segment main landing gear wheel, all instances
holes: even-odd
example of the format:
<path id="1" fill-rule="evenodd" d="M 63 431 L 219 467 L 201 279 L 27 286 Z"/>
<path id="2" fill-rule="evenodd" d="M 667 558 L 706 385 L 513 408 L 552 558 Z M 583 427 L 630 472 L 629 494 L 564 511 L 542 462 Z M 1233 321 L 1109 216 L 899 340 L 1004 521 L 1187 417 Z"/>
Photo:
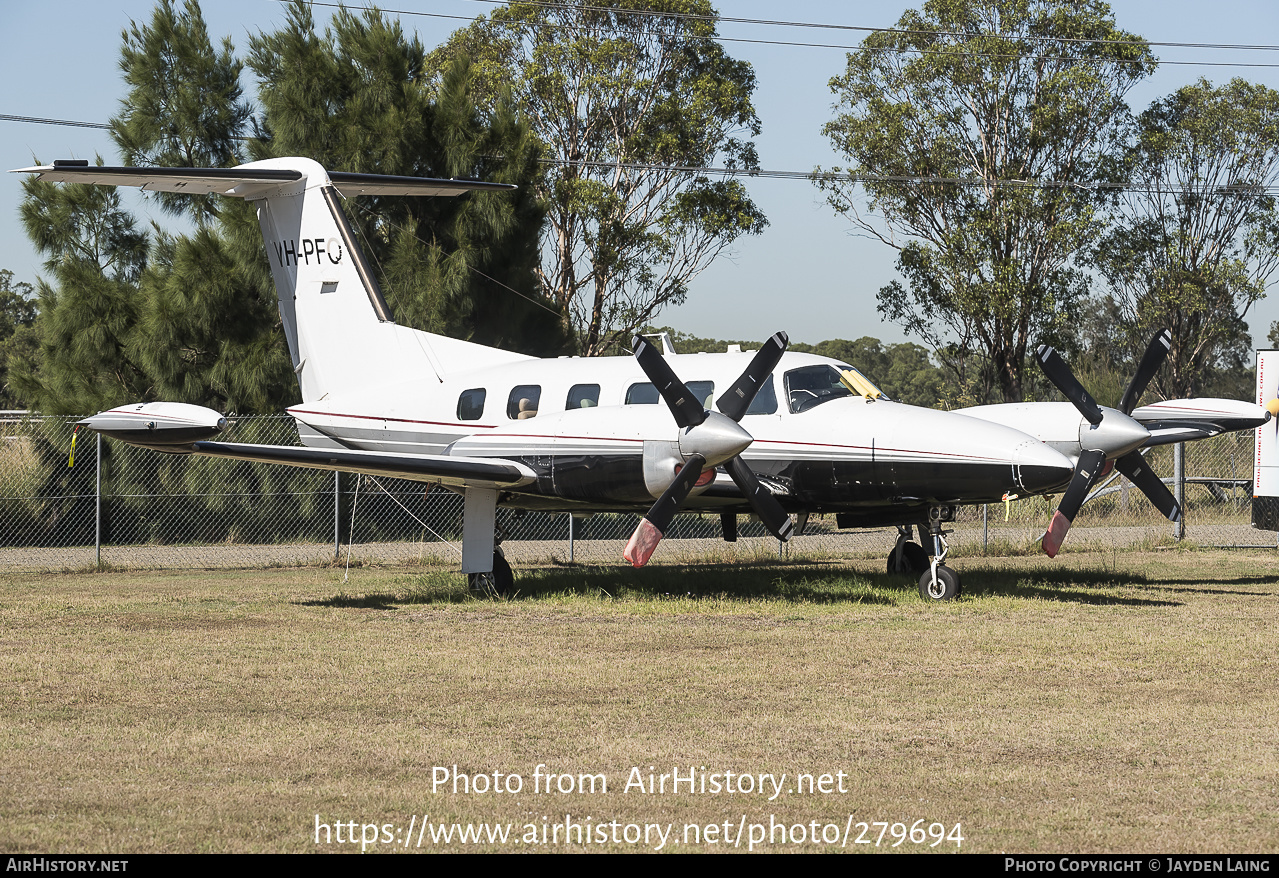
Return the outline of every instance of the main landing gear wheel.
<path id="1" fill-rule="evenodd" d="M 493 571 L 485 573 L 473 573 L 469 575 L 469 586 L 472 591 L 492 597 L 507 597 L 513 592 L 514 586 L 513 572 L 500 549 L 494 553 Z"/>
<path id="2" fill-rule="evenodd" d="M 917 576 L 930 568 L 930 560 L 927 553 L 921 545 L 912 541 L 906 541 L 901 544 L 900 549 L 896 548 L 889 554 L 887 562 L 887 573 L 893 574 Z"/>
<path id="3" fill-rule="evenodd" d="M 959 574 L 950 568 L 939 564 L 935 569 L 926 569 L 919 580 L 919 589 L 921 597 L 926 600 L 936 601 L 957 599 L 961 593 L 961 580 Z"/>

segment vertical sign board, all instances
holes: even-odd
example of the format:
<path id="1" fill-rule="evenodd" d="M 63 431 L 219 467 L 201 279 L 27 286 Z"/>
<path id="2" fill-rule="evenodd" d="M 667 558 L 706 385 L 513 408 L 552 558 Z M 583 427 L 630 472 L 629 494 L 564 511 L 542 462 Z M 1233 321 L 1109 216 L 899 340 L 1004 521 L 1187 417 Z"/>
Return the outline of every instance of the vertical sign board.
<path id="1" fill-rule="evenodd" d="M 1252 515 L 1252 527 L 1264 530 L 1279 531 L 1279 416 L 1272 419 L 1256 429 L 1255 444 Z M 1274 413 L 1279 404 L 1279 350 L 1257 351 L 1256 384 L 1256 402 Z"/>

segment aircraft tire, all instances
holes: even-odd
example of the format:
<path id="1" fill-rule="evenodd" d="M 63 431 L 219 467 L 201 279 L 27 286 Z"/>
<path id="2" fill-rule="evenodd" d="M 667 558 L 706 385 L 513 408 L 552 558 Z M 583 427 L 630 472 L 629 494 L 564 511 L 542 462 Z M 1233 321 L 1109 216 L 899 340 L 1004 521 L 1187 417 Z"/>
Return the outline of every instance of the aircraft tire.
<path id="1" fill-rule="evenodd" d="M 896 551 L 890 552 L 887 562 L 887 573 L 892 574 L 899 574 L 917 576 L 930 568 L 930 561 L 926 551 L 917 542 L 907 541 L 902 547 L 901 567 L 897 566 Z"/>
<path id="2" fill-rule="evenodd" d="M 959 598 L 961 591 L 961 581 L 959 576 L 953 569 L 939 564 L 936 569 L 937 583 L 933 585 L 931 569 L 925 570 L 919 581 L 920 597 L 927 601 L 953 600 Z"/>
<path id="3" fill-rule="evenodd" d="M 491 597 L 508 597 L 514 590 L 514 576 L 511 568 L 500 549 L 495 552 L 492 572 L 469 574 L 469 587 L 472 592 Z"/>
<path id="4" fill-rule="evenodd" d="M 500 549 L 495 552 L 493 571 L 495 592 L 500 596 L 507 597 L 514 591 L 514 578 L 512 569 L 504 557 Z"/>

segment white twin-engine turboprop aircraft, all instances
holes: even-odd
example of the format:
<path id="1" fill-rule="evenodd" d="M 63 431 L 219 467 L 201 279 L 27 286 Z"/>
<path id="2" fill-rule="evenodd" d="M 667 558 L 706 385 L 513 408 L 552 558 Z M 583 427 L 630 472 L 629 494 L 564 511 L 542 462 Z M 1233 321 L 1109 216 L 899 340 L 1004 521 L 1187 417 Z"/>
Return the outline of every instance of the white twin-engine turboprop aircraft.
<path id="1" fill-rule="evenodd" d="M 396 325 L 340 206 L 340 199 L 360 194 L 438 196 L 514 188 L 490 183 L 328 172 L 312 160 L 289 157 L 222 169 L 92 167 L 81 160 L 21 170 L 49 180 L 245 198 L 255 203 L 279 297 L 280 312 L 304 402 L 290 409 L 305 448 L 211 441 L 227 424 L 218 412 L 186 404 L 157 402 L 125 406 L 83 420 L 82 425 L 126 442 L 164 451 L 401 477 L 445 486 L 465 495 L 462 568 L 476 587 L 507 591 L 513 578 L 495 543 L 496 505 L 583 513 L 648 510 L 623 554 L 635 567 L 646 563 L 677 511 L 719 512 L 728 541 L 736 539 L 736 515 L 753 513 L 781 541 L 812 512 L 835 512 L 840 527 L 899 527 L 889 569 L 920 574 L 920 595 L 935 600 L 958 596 L 960 579 L 947 565 L 943 523 L 952 520 L 956 506 L 1054 492 L 1070 484 L 1044 545 L 1053 554 L 1103 462 L 1114 460 L 1168 515 L 1180 514 L 1167 489 L 1144 469 L 1137 449 L 1176 433 L 1175 441 L 1257 426 L 1269 417 L 1259 406 L 1224 400 L 1199 400 L 1099 410 L 1051 350 L 1041 349 L 1040 360 L 1078 408 L 1050 403 L 944 412 L 893 403 L 846 363 L 785 350 L 788 337 L 779 331 L 755 353 L 665 355 L 637 336 L 632 357 L 535 359 Z M 1124 400 L 1134 403 L 1163 359 L 1157 351 L 1148 355 Z M 910 541 L 913 526 L 929 549 Z"/>

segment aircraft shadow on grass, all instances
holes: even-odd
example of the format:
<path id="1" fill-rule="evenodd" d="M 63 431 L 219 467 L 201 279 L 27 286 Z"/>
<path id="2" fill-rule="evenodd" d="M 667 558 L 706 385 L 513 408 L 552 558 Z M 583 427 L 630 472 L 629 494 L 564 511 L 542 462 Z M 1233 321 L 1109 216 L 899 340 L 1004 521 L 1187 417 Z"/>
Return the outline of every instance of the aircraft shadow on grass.
<path id="1" fill-rule="evenodd" d="M 647 600 L 680 599 L 734 601 L 783 600 L 797 603 L 894 605 L 903 602 L 898 592 L 915 593 L 915 579 L 882 573 L 868 574 L 821 566 L 796 566 L 782 570 L 770 565 L 722 567 L 699 565 L 636 569 L 562 568 L 523 574 L 516 580 L 511 602 L 532 601 L 567 595 Z M 1179 606 L 1183 602 L 1114 594 L 1114 587 L 1158 588 L 1142 575 L 1117 571 L 1042 570 L 1030 573 L 992 568 L 972 568 L 964 573 L 982 586 L 973 595 L 996 595 L 1096 605 L 1152 607 Z M 441 587 L 351 595 L 341 593 L 327 599 L 297 602 L 303 606 L 389 610 L 415 604 L 464 603 L 475 599 L 469 590 Z M 1176 590 L 1203 593 L 1194 588 Z"/>
<path id="2" fill-rule="evenodd" d="M 1117 587 L 1149 589 L 1151 583 L 1144 575 L 1121 571 L 1044 569 L 1031 572 L 978 567 L 965 570 L 964 575 L 981 584 L 980 590 L 972 594 L 995 595 L 1097 605 L 1162 607 L 1183 605 L 1178 601 L 1158 600 L 1111 593 L 1110 589 Z"/>

